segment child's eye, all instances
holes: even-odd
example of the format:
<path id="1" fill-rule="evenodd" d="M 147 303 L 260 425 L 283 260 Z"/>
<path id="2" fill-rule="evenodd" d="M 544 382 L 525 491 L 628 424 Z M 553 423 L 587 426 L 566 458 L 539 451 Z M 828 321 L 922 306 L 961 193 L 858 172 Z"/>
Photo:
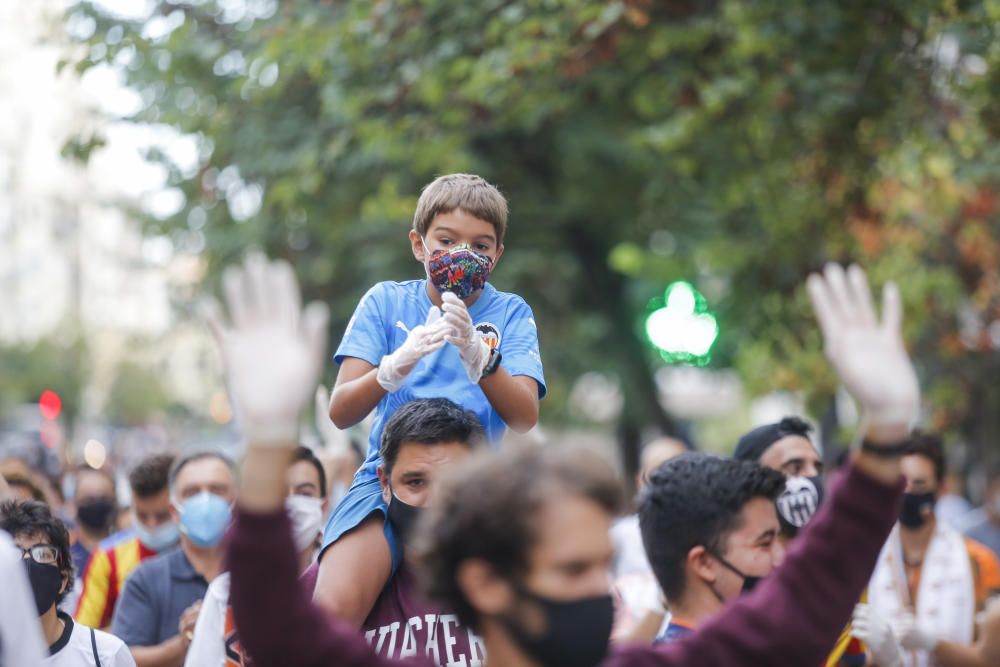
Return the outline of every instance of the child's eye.
<path id="1" fill-rule="evenodd" d="M 453 242 L 449 239 L 441 239 L 440 238 L 439 243 L 443 245 L 451 245 Z"/>
<path id="2" fill-rule="evenodd" d="M 407 482 L 407 485 L 412 488 L 419 488 L 423 486 L 425 482 L 424 480 L 417 479 L 415 480 L 411 480 Z"/>
<path id="3" fill-rule="evenodd" d="M 484 244 L 479 244 L 475 247 L 479 250 L 485 252 L 489 250 L 488 246 Z"/>

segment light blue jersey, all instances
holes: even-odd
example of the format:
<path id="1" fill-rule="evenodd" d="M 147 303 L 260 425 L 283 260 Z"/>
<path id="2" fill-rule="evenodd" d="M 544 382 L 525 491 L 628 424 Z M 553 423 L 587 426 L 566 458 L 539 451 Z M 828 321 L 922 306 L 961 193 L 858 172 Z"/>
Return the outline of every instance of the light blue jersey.
<path id="1" fill-rule="evenodd" d="M 478 385 L 470 382 L 456 348 L 448 344 L 420 360 L 398 391 L 387 395 L 377 404 L 364 467 L 374 475 L 379 461 L 379 451 L 384 425 L 399 407 L 416 398 L 445 397 L 478 415 L 489 442 L 499 442 L 506 430 L 506 425 Z M 381 282 L 371 288 L 358 305 L 334 357 L 338 365 L 347 357 L 359 358 L 377 366 L 382 358 L 402 346 L 409 330 L 423 324 L 432 305 L 423 279 L 404 282 Z M 529 376 L 538 383 L 539 399 L 546 393 L 535 322 L 531 309 L 520 296 L 498 291 L 487 282 L 478 300 L 469 309 L 470 316 L 485 341 L 492 346 L 498 346 L 502 357 L 501 366 L 513 376 Z"/>
<path id="2" fill-rule="evenodd" d="M 420 360 L 397 391 L 386 395 L 377 405 L 365 462 L 357 472 L 348 492 L 331 514 L 324 532 L 323 550 L 374 513 L 387 513 L 376 471 L 380 461 L 380 445 L 384 426 L 399 407 L 414 399 L 444 397 L 477 414 L 489 442 L 499 442 L 506 430 L 506 424 L 492 407 L 479 385 L 470 381 L 455 347 L 446 343 L 442 348 Z M 346 357 L 359 358 L 377 366 L 383 357 L 403 345 L 408 331 L 424 323 L 432 304 L 427 294 L 425 280 L 378 283 L 362 297 L 333 359 L 340 365 Z M 537 382 L 540 400 L 546 393 L 533 313 L 525 301 L 516 295 L 500 292 L 487 282 L 478 300 L 469 309 L 470 316 L 485 341 L 492 347 L 499 347 L 502 356 L 501 365 L 512 376 L 529 376 Z M 384 520 L 384 532 L 392 555 L 394 572 L 402 557 L 402 548 L 389 522 Z"/>

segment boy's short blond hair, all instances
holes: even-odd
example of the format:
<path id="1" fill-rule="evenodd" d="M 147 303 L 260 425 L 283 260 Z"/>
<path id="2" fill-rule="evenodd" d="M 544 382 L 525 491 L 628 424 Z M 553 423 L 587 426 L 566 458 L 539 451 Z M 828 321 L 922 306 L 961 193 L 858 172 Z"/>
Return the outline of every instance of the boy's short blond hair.
<path id="1" fill-rule="evenodd" d="M 479 176 L 459 173 L 440 176 L 425 187 L 418 201 L 413 222 L 413 228 L 420 236 L 425 236 L 432 222 L 437 215 L 460 209 L 475 217 L 490 223 L 494 226 L 499 244 L 503 242 L 507 224 L 508 210 L 507 201 L 497 188 Z"/>

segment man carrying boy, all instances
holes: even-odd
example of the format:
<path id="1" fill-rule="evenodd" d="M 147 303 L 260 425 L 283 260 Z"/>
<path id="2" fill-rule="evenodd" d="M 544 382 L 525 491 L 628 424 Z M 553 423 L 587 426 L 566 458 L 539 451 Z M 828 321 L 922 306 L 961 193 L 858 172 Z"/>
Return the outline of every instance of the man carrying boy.
<path id="1" fill-rule="evenodd" d="M 415 398 L 446 397 L 477 415 L 490 442 L 498 442 L 508 427 L 522 433 L 537 424 L 539 401 L 546 392 L 532 309 L 519 297 L 498 291 L 486 281 L 503 253 L 508 210 L 503 194 L 479 176 L 454 174 L 440 177 L 426 187 L 419 199 L 409 237 L 413 255 L 424 266 L 426 280 L 378 283 L 360 300 L 334 358 L 341 367 L 331 398 L 330 417 L 338 428 L 348 428 L 375 410 L 366 459 L 348 493 L 332 514 L 325 530 L 315 600 L 330 613 L 354 625 L 360 625 L 401 560 L 401 546 L 389 521 L 376 472 L 383 426 L 399 407 Z"/>

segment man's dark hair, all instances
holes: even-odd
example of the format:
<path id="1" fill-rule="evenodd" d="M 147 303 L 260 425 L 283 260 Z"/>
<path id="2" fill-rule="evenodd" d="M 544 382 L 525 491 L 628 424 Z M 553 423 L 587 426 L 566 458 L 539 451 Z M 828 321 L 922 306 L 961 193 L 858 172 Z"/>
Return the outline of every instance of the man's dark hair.
<path id="1" fill-rule="evenodd" d="M 20 536 L 31 537 L 44 534 L 44 541 L 56 548 L 58 555 L 58 568 L 67 580 L 66 588 L 58 596 L 56 600 L 57 607 L 73 587 L 73 565 L 68 531 L 62 521 L 54 516 L 46 504 L 35 501 L 20 502 L 10 500 L 0 503 L 0 529 L 10 534 L 13 539 Z"/>
<path id="2" fill-rule="evenodd" d="M 946 460 L 942 438 L 936 434 L 919 431 L 915 431 L 911 437 L 910 445 L 907 451 L 907 455 L 917 455 L 928 459 L 933 465 L 936 482 L 939 486 L 943 483 L 946 473 Z"/>
<path id="3" fill-rule="evenodd" d="M 751 462 L 725 459 L 700 453 L 687 453 L 666 462 L 652 473 L 639 499 L 639 520 L 644 547 L 653 572 L 668 599 L 678 599 L 685 591 L 685 567 L 689 550 L 700 545 L 710 552 L 724 557 L 728 550 L 728 536 L 741 526 L 740 512 L 754 497 L 774 501 L 785 488 L 785 476 L 780 472 Z"/>
<path id="4" fill-rule="evenodd" d="M 383 469 L 387 474 L 391 473 L 398 457 L 400 446 L 405 442 L 428 444 L 460 442 L 475 448 L 484 438 L 484 431 L 476 414 L 445 398 L 430 398 L 410 401 L 398 409 L 388 421 L 383 430 L 380 451 Z"/>
<path id="5" fill-rule="evenodd" d="M 426 511 L 413 545 L 425 593 L 455 613 L 463 624 L 477 628 L 477 614 L 458 585 L 457 574 L 462 563 L 471 559 L 481 559 L 490 565 L 496 573 L 510 581 L 517 581 L 527 573 L 530 553 L 538 539 L 537 518 L 544 504 L 568 497 L 578 497 L 591 500 L 612 516 L 618 512 L 621 500 L 621 485 L 617 475 L 605 459 L 593 451 L 574 447 L 509 446 L 499 451 L 484 451 L 450 470 L 443 481 L 438 503 Z"/>
<path id="6" fill-rule="evenodd" d="M 197 451 L 176 459 L 169 471 L 168 480 L 168 485 L 172 493 L 174 488 L 177 478 L 184 467 L 193 462 L 205 459 L 212 458 L 222 461 L 229 468 L 232 473 L 234 478 L 236 477 L 236 466 L 230 458 L 218 451 Z"/>
<path id="7" fill-rule="evenodd" d="M 733 459 L 749 461 L 759 461 L 766 451 L 776 442 L 788 436 L 797 435 L 805 438 L 811 442 L 809 435 L 812 430 L 812 426 L 800 418 L 793 416 L 788 416 L 775 423 L 760 426 L 743 435 L 738 442 L 733 455 Z"/>
<path id="8" fill-rule="evenodd" d="M 145 458 L 138 463 L 129 474 L 129 482 L 133 495 L 142 498 L 151 498 L 161 493 L 168 488 L 168 481 L 170 469 L 174 461 L 174 456 L 170 454 L 157 454 Z"/>
<path id="9" fill-rule="evenodd" d="M 295 449 L 292 462 L 296 463 L 304 461 L 309 463 L 314 466 L 317 471 L 320 486 L 319 490 L 321 498 L 326 498 L 328 494 L 326 474 L 325 470 L 321 462 L 311 449 L 302 445 Z"/>

